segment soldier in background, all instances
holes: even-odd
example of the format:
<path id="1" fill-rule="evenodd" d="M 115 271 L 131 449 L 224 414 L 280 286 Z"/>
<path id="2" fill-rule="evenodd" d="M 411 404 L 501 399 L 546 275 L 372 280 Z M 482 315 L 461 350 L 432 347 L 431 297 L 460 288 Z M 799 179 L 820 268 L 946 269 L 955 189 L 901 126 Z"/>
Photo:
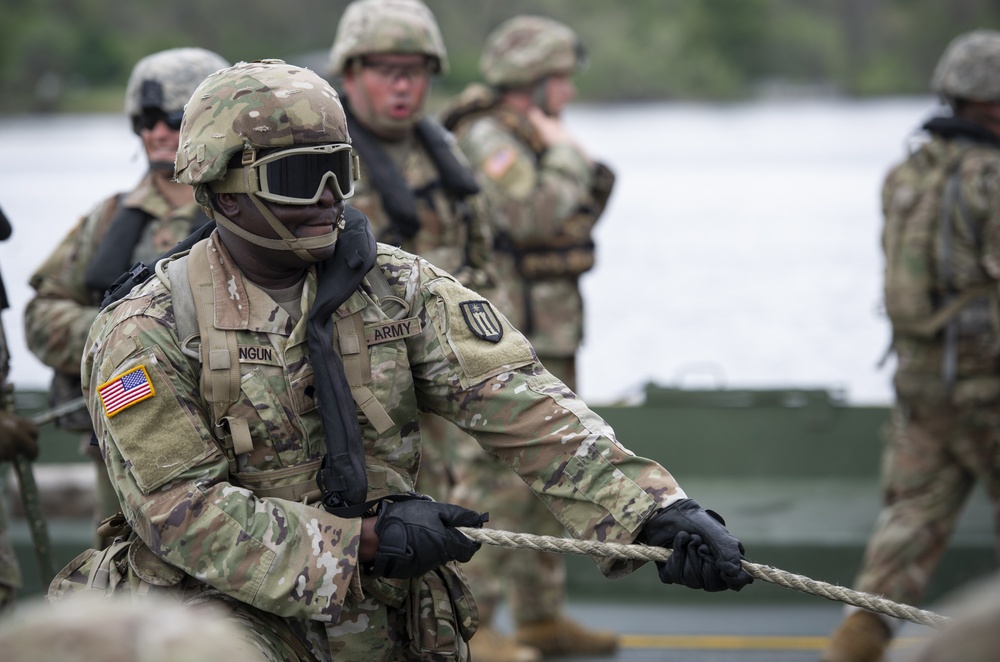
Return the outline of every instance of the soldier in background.
<path id="1" fill-rule="evenodd" d="M 343 101 L 354 148 L 359 156 L 361 172 L 351 204 L 367 216 L 377 240 L 416 254 L 454 275 L 461 283 L 484 294 L 505 313 L 510 312 L 505 293 L 500 289 L 492 259 L 493 243 L 485 201 L 467 161 L 437 120 L 423 113 L 433 77 L 448 70 L 448 57 L 434 14 L 419 0 L 359 0 L 348 5 L 339 22 L 330 53 L 329 76 L 340 79 Z M 451 466 L 455 460 L 455 449 L 465 435 L 439 417 L 425 412 L 418 417 L 426 460 L 417 489 L 439 500 L 445 500 L 454 482 Z"/>
<path id="2" fill-rule="evenodd" d="M 229 63 L 214 52 L 198 48 L 176 48 L 148 55 L 135 64 L 127 84 L 124 109 L 134 132 L 141 140 L 150 168 L 134 190 L 109 196 L 84 216 L 31 277 L 30 282 L 36 293 L 27 305 L 24 320 L 28 348 L 45 364 L 54 369 L 51 395 L 54 406 L 81 396 L 80 363 L 86 337 L 105 292 L 117 278 L 138 261 L 150 262 L 209 220 L 194 200 L 192 188 L 173 181 L 173 163 L 184 104 L 204 77 Z M 91 445 L 92 426 L 85 407 L 56 421 L 62 427 L 83 433 L 82 451 L 94 460 L 97 470 L 95 522 L 99 522 L 120 510 L 96 446 Z"/>
<path id="3" fill-rule="evenodd" d="M 8 411 L 6 406 L 11 395 L 8 391 L 11 387 L 8 383 L 10 353 L 3 327 L 0 321 L 0 462 L 11 462 L 19 453 L 32 460 L 37 458 L 39 450 L 37 440 L 39 432 L 33 423 Z M 9 533 L 4 506 L 0 499 L 0 615 L 12 608 L 18 590 L 21 588 L 21 575 L 19 566 Z M 8 220 L 0 209 L 0 241 L 4 241 L 10 237 L 12 231 Z M 2 279 L 0 277 L 0 311 L 7 309 L 9 305 Z"/>
<path id="4" fill-rule="evenodd" d="M 566 25 L 542 16 L 519 16 L 502 23 L 488 38 L 479 65 L 487 85 L 473 84 L 441 113 L 446 127 L 455 132 L 459 145 L 472 163 L 492 207 L 498 266 L 516 307 L 511 319 L 529 338 L 542 364 L 568 386 L 576 390 L 576 353 L 583 338 L 583 305 L 578 278 L 594 265 L 593 226 L 602 214 L 615 179 L 608 167 L 591 159 L 563 124 L 560 113 L 576 92 L 571 78 L 585 66 L 584 50 L 576 34 Z M 485 624 L 472 642 L 477 660 L 513 659 L 504 652 L 510 645 L 488 625 L 507 585 L 518 643 L 548 654 L 606 654 L 617 648 L 617 637 L 611 632 L 589 631 L 565 616 L 565 562 L 560 555 L 492 547 L 481 553 L 466 567 Z M 459 483 L 452 496 L 456 502 L 489 510 L 493 527 L 562 536 L 563 529 L 519 481 L 478 447 L 464 446 L 460 450 L 470 455 L 458 463 Z"/>
<path id="5" fill-rule="evenodd" d="M 897 398 L 883 456 L 883 508 L 868 545 L 855 588 L 903 603 L 918 604 L 976 481 L 982 481 L 995 507 L 1000 513 L 1000 329 L 998 325 L 1000 274 L 1000 32 L 981 30 L 959 35 L 945 50 L 934 72 L 931 87 L 949 106 L 951 112 L 932 118 L 922 126 L 927 140 L 888 173 L 883 189 L 885 272 L 884 294 L 897 361 L 894 383 Z M 881 659 L 898 624 L 891 619 L 851 607 L 821 657 L 826 662 L 871 662 Z M 1000 546 L 1000 521 L 994 524 Z"/>

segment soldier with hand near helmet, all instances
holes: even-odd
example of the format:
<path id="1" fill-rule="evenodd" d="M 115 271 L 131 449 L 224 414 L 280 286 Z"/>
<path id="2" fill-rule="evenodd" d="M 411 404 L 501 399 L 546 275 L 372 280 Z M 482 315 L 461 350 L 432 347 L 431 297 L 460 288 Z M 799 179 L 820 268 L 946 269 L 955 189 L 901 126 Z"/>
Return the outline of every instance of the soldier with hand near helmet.
<path id="1" fill-rule="evenodd" d="M 155 275 L 97 315 L 84 353 L 83 376 L 91 416 L 124 516 L 117 542 L 105 554 L 91 549 L 64 568 L 51 585 L 50 598 L 59 599 L 80 590 L 134 595 L 170 595 L 184 603 L 219 604 L 265 659 L 360 661 L 466 659 L 478 617 L 457 563 L 468 561 L 479 547 L 455 528 L 482 525 L 483 514 L 413 492 L 422 457 L 417 411 L 430 411 L 460 427 L 513 468 L 577 538 L 671 546 L 675 554 L 657 567 L 662 581 L 710 591 L 738 590 L 753 580 L 742 568 L 743 547 L 718 520 L 688 497 L 664 467 L 626 451 L 610 428 L 537 360 L 528 342 L 489 301 L 419 256 L 376 242 L 363 215 L 347 205 L 359 171 L 339 96 L 321 77 L 302 67 L 269 60 L 234 65 L 207 78 L 193 94 L 182 123 L 175 173 L 218 224 L 212 234 L 183 253 L 158 263 Z M 629 573 L 641 563 L 607 559 L 600 566 L 610 577 Z"/>
<path id="2" fill-rule="evenodd" d="M 57 405 L 81 396 L 80 365 L 84 344 L 106 290 L 137 261 L 151 262 L 209 220 L 195 203 L 191 187 L 173 181 L 173 165 L 182 113 L 191 93 L 205 76 L 228 65 L 227 61 L 214 52 L 198 48 L 176 48 L 145 56 L 134 66 L 127 83 L 124 109 L 134 132 L 141 140 L 150 168 L 134 189 L 107 197 L 83 217 L 29 279 L 36 295 L 28 302 L 24 317 L 27 344 L 34 355 L 55 371 L 50 394 Z M 62 427 L 82 433 L 82 451 L 96 462 L 97 478 L 95 519 L 97 523 L 118 512 L 119 506 L 96 447 L 90 445 L 92 430 L 89 415 L 82 409 L 56 421 Z"/>
<path id="3" fill-rule="evenodd" d="M 1000 54 L 1000 31 L 978 30 L 955 37 L 939 60 L 930 85 L 950 109 L 923 124 L 924 141 L 887 175 L 883 188 L 885 272 L 884 297 L 893 332 L 892 348 L 898 358 L 894 379 L 896 402 L 883 456 L 883 508 L 869 542 L 855 588 L 913 605 L 920 600 L 975 483 L 982 480 L 996 508 L 1000 508 L 1000 333 L 997 313 L 1000 302 Z M 821 657 L 824 662 L 872 662 L 882 659 L 898 622 L 871 612 L 850 608 Z"/>
<path id="4" fill-rule="evenodd" d="M 562 111 L 575 95 L 573 76 L 587 64 L 583 47 L 574 31 L 556 20 L 539 16 L 517 16 L 502 23 L 488 36 L 479 64 L 486 84 L 471 84 L 442 113 L 444 125 L 455 132 L 460 147 L 472 163 L 491 205 L 497 265 L 515 307 L 511 318 L 532 344 L 542 364 L 572 390 L 576 389 L 576 353 L 583 339 L 583 303 L 578 278 L 593 267 L 596 253 L 591 231 L 604 210 L 615 180 L 610 168 L 590 158 L 562 121 Z M 587 630 L 565 615 L 565 563 L 561 555 L 490 547 L 466 566 L 484 625 L 472 643 L 477 660 L 531 660 L 522 651 L 535 649 L 545 654 L 607 655 L 617 647 L 617 637 L 611 632 Z M 519 480 L 477 446 L 461 446 L 453 499 L 466 505 L 477 503 L 491 511 L 491 525 L 546 535 L 562 536 L 563 529 Z M 492 614 L 506 591 L 516 626 L 516 644 L 490 627 Z"/>

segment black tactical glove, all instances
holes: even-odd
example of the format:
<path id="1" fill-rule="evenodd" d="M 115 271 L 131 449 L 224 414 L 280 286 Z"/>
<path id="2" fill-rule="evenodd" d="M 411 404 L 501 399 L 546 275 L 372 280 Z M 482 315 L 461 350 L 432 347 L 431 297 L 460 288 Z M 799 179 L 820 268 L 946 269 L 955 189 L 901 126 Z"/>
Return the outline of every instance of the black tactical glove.
<path id="1" fill-rule="evenodd" d="M 374 530 L 379 538 L 379 544 L 369 570 L 371 575 L 393 578 L 411 578 L 420 576 L 452 559 L 466 563 L 481 546 L 453 528 L 461 526 L 468 527 L 481 527 L 488 518 L 488 514 L 481 514 L 456 505 L 436 502 L 426 499 L 416 499 L 398 502 L 383 501 L 380 505 Z"/>
<path id="2" fill-rule="evenodd" d="M 37 440 L 38 432 L 36 425 L 29 420 L 4 411 L 0 411 L 0 461 L 14 460 L 15 455 L 20 454 L 31 460 L 37 459 L 39 451 Z"/>
<path id="3" fill-rule="evenodd" d="M 740 589 L 754 580 L 742 567 L 744 546 L 728 532 L 721 517 L 713 512 L 702 509 L 698 503 L 691 499 L 683 499 L 654 514 L 644 527 L 640 538 L 651 545 L 672 548 L 673 552 L 668 561 L 656 563 L 661 581 L 667 584 L 678 584 L 711 592 Z"/>

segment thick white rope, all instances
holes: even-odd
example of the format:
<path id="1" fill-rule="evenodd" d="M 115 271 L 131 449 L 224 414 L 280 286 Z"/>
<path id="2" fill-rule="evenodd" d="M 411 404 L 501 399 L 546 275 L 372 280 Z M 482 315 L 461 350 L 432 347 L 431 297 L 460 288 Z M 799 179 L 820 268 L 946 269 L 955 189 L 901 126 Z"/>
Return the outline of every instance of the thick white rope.
<path id="1" fill-rule="evenodd" d="M 815 580 L 768 566 L 743 560 L 743 568 L 754 578 L 789 588 L 924 625 L 940 628 L 950 623 L 952 619 L 933 612 L 894 602 L 878 596 Z M 477 542 L 510 548 L 524 548 L 540 551 L 652 561 L 665 561 L 672 552 L 667 548 L 635 544 L 605 543 L 550 536 L 545 536 L 482 528 L 456 527 L 465 535 Z"/>

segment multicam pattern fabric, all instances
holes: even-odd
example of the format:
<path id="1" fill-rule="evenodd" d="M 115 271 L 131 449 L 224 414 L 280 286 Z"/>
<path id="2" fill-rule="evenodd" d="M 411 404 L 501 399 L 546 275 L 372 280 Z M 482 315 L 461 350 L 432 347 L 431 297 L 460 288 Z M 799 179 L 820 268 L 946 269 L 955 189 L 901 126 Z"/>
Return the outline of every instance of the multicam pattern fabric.
<path id="1" fill-rule="evenodd" d="M 393 229 L 391 220 L 376 189 L 372 186 L 371 172 L 362 158 L 361 175 L 349 203 L 367 216 L 377 240 L 396 245 L 425 259 L 456 277 L 466 286 L 491 296 L 507 312 L 509 307 L 505 294 L 498 292 L 500 280 L 494 264 L 493 237 L 486 200 L 481 193 L 461 200 L 456 199 L 435 183 L 441 178 L 430 156 L 417 140 L 410 140 L 398 145 L 384 145 L 384 150 L 396 152 L 402 146 L 400 172 L 411 191 L 429 191 L 425 194 L 416 196 L 417 212 L 420 228 L 412 238 L 403 240 Z M 462 164 L 467 160 L 456 146 L 453 152 Z"/>
<path id="2" fill-rule="evenodd" d="M 182 141 L 175 161 L 175 175 L 178 182 L 196 185 L 220 179 L 225 173 L 229 159 L 246 147 L 262 149 L 283 148 L 301 145 L 350 142 L 346 120 L 337 92 L 322 78 L 307 68 L 287 64 L 280 60 L 263 60 L 249 63 L 242 62 L 224 70 L 224 75 L 209 76 L 195 90 L 185 111 L 181 129 Z"/>
<path id="3" fill-rule="evenodd" d="M 85 272 L 106 233 L 115 210 L 121 205 L 142 210 L 153 217 L 149 222 L 132 254 L 130 264 L 140 261 L 149 262 L 173 247 L 190 233 L 193 220 L 200 208 L 194 203 L 173 209 L 153 185 L 151 175 L 146 175 L 130 193 L 108 197 L 79 221 L 31 277 L 30 282 L 36 293 L 25 309 L 25 330 L 28 347 L 44 364 L 73 376 L 79 374 L 81 357 L 90 327 L 97 314 L 102 293 L 91 292 L 85 285 Z"/>
<path id="4" fill-rule="evenodd" d="M 238 457 L 227 457 L 233 446 L 206 417 L 209 407 L 199 394 L 199 366 L 180 350 L 170 291 L 154 278 L 99 315 L 91 331 L 84 362 L 89 404 L 110 474 L 114 477 L 126 518 L 154 555 L 186 576 L 173 590 L 198 594 L 208 589 L 229 598 L 237 611 L 247 605 L 314 634 L 324 622 L 334 651 L 345 641 L 382 642 L 366 659 L 390 659 L 403 643 L 396 638 L 411 589 L 395 580 L 371 580 L 358 565 L 359 519 L 342 519 L 311 505 L 258 495 L 234 481 L 234 466 L 243 475 L 273 470 L 286 475 L 324 455 L 325 447 L 305 342 L 305 318 L 295 325 L 281 307 L 241 275 L 215 234 L 209 239 L 217 301 L 216 326 L 233 329 L 240 346 L 270 348 L 277 362 L 240 364 L 242 394 L 229 412 L 247 421 L 254 449 Z M 685 496 L 667 470 L 622 448 L 611 429 L 536 361 L 526 340 L 504 320 L 504 338 L 498 343 L 481 340 L 466 328 L 457 311 L 461 302 L 480 297 L 425 260 L 380 244 L 377 262 L 395 293 L 421 322 L 420 334 L 370 346 L 373 391 L 395 425 L 381 435 L 362 419 L 370 498 L 410 491 L 420 463 L 420 432 L 415 423 L 418 409 L 434 412 L 470 434 L 520 475 L 574 536 L 585 539 L 631 542 L 653 511 Z M 158 395 L 109 419 L 103 416 L 93 388 L 140 363 L 145 365 Z M 338 317 L 360 311 L 366 324 L 384 325 L 385 317 L 364 283 L 338 310 Z M 610 577 L 625 574 L 640 565 L 630 561 L 606 561 L 601 567 Z M 315 276 L 307 275 L 300 305 L 308 311 L 315 296 Z M 411 642 L 415 628 L 406 626 Z"/>
<path id="5" fill-rule="evenodd" d="M 508 237 L 519 246 L 543 246 L 562 231 L 564 222 L 576 215 L 582 203 L 589 199 L 594 173 L 585 156 L 576 147 L 566 144 L 549 147 L 539 157 L 534 149 L 511 131 L 507 123 L 499 119 L 497 115 L 508 111 L 495 106 L 491 111 L 474 116 L 467 122 L 460 122 L 454 129 L 460 147 L 481 177 L 480 181 L 493 211 L 494 233 L 499 237 Z M 517 327 L 525 331 L 539 356 L 574 356 L 583 337 L 583 304 L 576 277 L 541 279 L 529 282 L 522 278 L 512 254 L 498 252 L 496 259 L 502 280 L 509 289 L 515 308 L 512 320 Z"/>
<path id="6" fill-rule="evenodd" d="M 987 142 L 946 138 L 933 132 L 929 142 L 889 172 L 883 191 L 883 205 L 886 218 L 883 242 L 886 252 L 886 299 L 894 329 L 893 345 L 898 358 L 894 380 L 898 400 L 886 435 L 882 463 L 883 506 L 856 583 L 858 589 L 912 605 L 922 597 L 975 482 L 982 481 L 995 506 L 1000 502 L 1000 374 L 995 326 L 989 322 L 964 332 L 961 315 L 955 318 L 955 374 L 953 384 L 946 383 L 943 366 L 948 344 L 941 331 L 928 338 L 912 334 L 908 316 L 930 315 L 930 305 L 940 305 L 949 291 L 943 271 L 952 271 L 952 284 L 958 291 L 984 284 L 994 300 L 1000 277 L 1000 147 Z M 945 209 L 952 222 L 951 240 L 941 241 L 940 221 L 950 169 L 957 173 L 955 209 Z M 905 241 L 906 227 L 927 226 L 923 256 L 917 240 Z M 932 119 L 927 126 L 964 127 L 973 136 L 976 130 L 952 119 L 943 124 Z"/>
<path id="7" fill-rule="evenodd" d="M 940 333 L 928 339 L 908 332 L 907 328 L 927 320 L 949 295 L 982 284 L 990 285 L 996 293 L 1000 288 L 1000 148 L 931 134 L 930 140 L 906 160 L 891 170 L 883 186 L 882 199 L 885 220 L 882 241 L 885 254 L 885 296 L 887 312 L 894 326 L 893 346 L 898 356 L 895 384 L 898 395 L 939 400 L 948 396 L 942 373 L 944 345 Z M 976 333 L 961 333 L 956 342 L 956 379 L 950 393 L 959 401 L 991 400 L 1000 396 L 1000 378 L 994 331 L 986 313 L 986 325 Z M 953 209 L 948 210 L 951 228 L 950 251 L 943 244 L 940 217 L 951 169 L 958 166 L 959 187 Z M 942 266 L 946 261 L 952 277 L 948 283 Z M 910 236 L 919 230 L 924 236 Z"/>
<path id="8" fill-rule="evenodd" d="M 157 108 L 167 113 L 182 111 L 189 100 L 192 92 L 205 77 L 216 71 L 229 66 L 228 62 L 216 53 L 200 48 L 177 48 L 158 52 L 142 58 L 134 66 L 126 87 L 125 104 L 125 114 L 130 116 L 137 115 L 141 112 L 145 102 L 158 100 Z M 158 86 L 157 93 L 151 98 L 144 97 L 144 92 L 148 97 L 149 91 L 142 89 L 152 83 Z"/>
<path id="9" fill-rule="evenodd" d="M 492 86 L 517 87 L 527 85 L 553 74 L 571 74 L 580 70 L 584 64 L 583 49 L 574 31 L 567 26 L 550 18 L 526 15 L 512 18 L 501 24 L 488 37 L 479 64 L 479 68 L 484 80 Z"/>
<path id="10" fill-rule="evenodd" d="M 996 74 L 1000 66 L 1000 32 L 993 30 L 977 30 L 957 36 L 949 45 L 939 61 L 932 78 L 931 90 L 947 98 L 974 101 L 1000 101 L 1000 78 Z"/>
<path id="11" fill-rule="evenodd" d="M 448 67 L 447 53 L 436 19 L 428 7 L 419 0 L 358 0 L 349 4 L 340 20 L 330 54 L 330 76 L 342 75 L 346 63 L 355 57 L 383 53 L 406 54 L 424 54 L 437 60 L 439 73 L 447 73 Z"/>

